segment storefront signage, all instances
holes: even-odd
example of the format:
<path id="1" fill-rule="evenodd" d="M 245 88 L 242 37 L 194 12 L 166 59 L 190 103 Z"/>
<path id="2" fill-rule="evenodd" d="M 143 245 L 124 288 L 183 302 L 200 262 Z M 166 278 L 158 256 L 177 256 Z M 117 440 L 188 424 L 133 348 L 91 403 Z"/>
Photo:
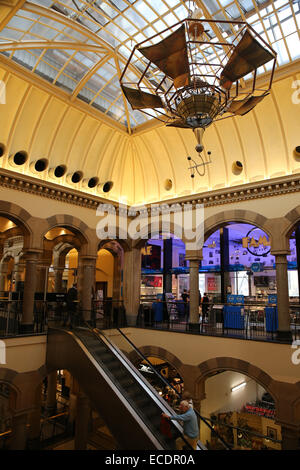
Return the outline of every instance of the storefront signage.
<path id="1" fill-rule="evenodd" d="M 147 246 L 142 248 L 141 250 L 141 254 L 145 256 L 150 255 L 152 255 L 152 246 L 150 245 Z"/>
<path id="2" fill-rule="evenodd" d="M 207 289 L 209 292 L 213 292 L 217 291 L 217 281 L 215 277 L 208 277 L 207 280 Z"/>
<path id="3" fill-rule="evenodd" d="M 272 294 L 268 295 L 268 303 L 271 304 L 277 304 L 277 294 Z"/>
<path id="4" fill-rule="evenodd" d="M 251 271 L 254 272 L 260 272 L 262 271 L 261 264 L 262 263 L 252 263 L 251 267 Z"/>
<path id="5" fill-rule="evenodd" d="M 242 238 L 242 246 L 247 249 L 250 254 L 257 256 L 262 256 L 268 254 L 270 251 L 270 242 L 265 234 L 261 230 L 257 228 L 253 228 L 248 232 L 247 236 Z M 254 233 L 256 232 L 260 232 L 260 235 Z"/>
<path id="6" fill-rule="evenodd" d="M 242 295 L 236 295 L 231 294 L 227 295 L 227 303 L 234 304 L 244 304 L 244 296 Z"/>

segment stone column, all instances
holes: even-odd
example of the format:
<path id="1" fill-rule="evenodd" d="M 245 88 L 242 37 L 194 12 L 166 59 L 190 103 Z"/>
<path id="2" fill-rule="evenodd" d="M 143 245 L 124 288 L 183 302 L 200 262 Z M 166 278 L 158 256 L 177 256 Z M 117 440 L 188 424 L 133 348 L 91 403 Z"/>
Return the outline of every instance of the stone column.
<path id="1" fill-rule="evenodd" d="M 5 291 L 5 282 L 7 271 L 7 264 L 6 262 L 2 262 L 0 266 L 0 296 L 1 294 L 2 296 Z"/>
<path id="2" fill-rule="evenodd" d="M 40 252 L 32 250 L 28 250 L 26 254 L 26 268 L 24 289 L 23 304 L 23 312 L 21 326 L 21 332 L 25 333 L 29 333 L 33 331 L 33 323 L 34 301 L 35 294 L 36 290 L 37 280 L 37 267 L 39 260 Z"/>
<path id="3" fill-rule="evenodd" d="M 284 341 L 291 341 L 292 337 L 290 327 L 289 297 L 288 286 L 287 256 L 288 253 L 271 253 L 275 255 L 276 269 L 277 298 L 278 320 L 278 324 L 277 339 Z"/>
<path id="4" fill-rule="evenodd" d="M 10 443 L 10 450 L 23 450 L 26 448 L 27 438 L 27 415 L 28 414 L 24 413 L 22 414 L 18 414 L 13 417 L 12 432 L 12 437 Z"/>
<path id="5" fill-rule="evenodd" d="M 124 290 L 123 295 L 124 301 L 124 305 L 126 312 L 127 321 L 129 325 L 135 325 L 137 317 L 140 304 L 141 273 L 141 249 L 132 247 L 131 250 L 124 252 L 124 261 L 123 282 Z"/>
<path id="6" fill-rule="evenodd" d="M 75 450 L 86 450 L 87 448 L 89 429 L 91 411 L 89 399 L 84 394 L 80 393 L 77 397 L 76 424 L 75 422 Z"/>
<path id="7" fill-rule="evenodd" d="M 189 319 L 190 329 L 194 330 L 199 330 L 199 264 L 201 260 L 200 252 L 186 252 L 186 258 L 189 262 L 190 291 L 189 311 Z"/>
<path id="8" fill-rule="evenodd" d="M 63 266 L 58 266 L 54 267 L 54 292 L 57 293 L 61 293 L 63 290 L 62 284 L 64 269 L 66 268 Z"/>
<path id="9" fill-rule="evenodd" d="M 282 450 L 300 450 L 300 433 L 299 428 L 290 426 L 282 425 L 281 424 L 282 444 Z"/>
<path id="10" fill-rule="evenodd" d="M 42 382 L 37 393 L 38 398 L 35 404 L 35 409 L 30 413 L 29 418 L 29 431 L 28 446 L 30 450 L 35 450 L 39 449 L 40 445 L 41 418 L 41 413 L 42 391 Z"/>
<path id="11" fill-rule="evenodd" d="M 46 408 L 49 415 L 55 413 L 57 405 L 56 397 L 57 389 L 57 373 L 58 372 L 54 371 L 48 374 L 48 378 L 47 395 L 46 404 Z"/>
<path id="12" fill-rule="evenodd" d="M 81 296 L 80 301 L 81 299 L 82 316 L 85 321 L 91 321 L 92 305 L 92 295 L 95 290 L 95 281 L 96 257 L 92 256 L 80 256 L 80 262 L 82 273 L 82 287 Z"/>
<path id="13" fill-rule="evenodd" d="M 122 267 L 121 265 L 122 261 L 121 256 L 117 255 L 114 255 L 114 260 L 113 281 L 113 296 L 114 306 L 118 306 L 118 301 L 120 301 L 121 297 L 121 281 Z"/>

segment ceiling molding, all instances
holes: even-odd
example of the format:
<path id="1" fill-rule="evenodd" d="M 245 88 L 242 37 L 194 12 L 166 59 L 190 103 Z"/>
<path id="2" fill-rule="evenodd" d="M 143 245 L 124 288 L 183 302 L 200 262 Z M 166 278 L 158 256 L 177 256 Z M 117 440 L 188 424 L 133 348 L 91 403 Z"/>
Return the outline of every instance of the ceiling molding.
<path id="1" fill-rule="evenodd" d="M 294 175 L 270 179 L 247 184 L 240 185 L 230 189 L 226 188 L 174 199 L 165 200 L 152 204 L 161 205 L 185 204 L 190 203 L 194 205 L 199 204 L 203 204 L 205 208 L 216 206 L 242 202 L 244 201 L 269 197 L 280 196 L 291 193 L 300 192 L 300 173 Z M 64 186 L 48 182 L 32 177 L 4 169 L 0 169 L 0 187 L 17 190 L 52 199 L 62 202 L 95 210 L 99 203 L 114 205 L 115 209 L 119 207 L 119 203 L 108 198 L 107 199 L 81 191 L 71 189 Z M 151 209 L 151 204 L 150 204 L 144 204 L 149 213 Z"/>

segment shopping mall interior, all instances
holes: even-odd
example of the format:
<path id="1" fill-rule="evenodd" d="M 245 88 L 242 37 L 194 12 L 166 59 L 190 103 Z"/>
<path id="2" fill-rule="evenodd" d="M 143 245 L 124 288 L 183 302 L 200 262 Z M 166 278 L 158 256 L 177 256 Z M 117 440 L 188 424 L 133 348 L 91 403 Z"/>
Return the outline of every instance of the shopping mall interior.
<path id="1" fill-rule="evenodd" d="M 188 397 L 199 426 L 197 451 L 238 450 L 300 450 L 300 1 L 291 0 L 0 0 L 0 450 L 78 450 L 127 451 L 175 450 L 179 436 L 185 441 L 185 450 L 191 450 L 180 421 L 165 422 L 162 415 L 179 413 L 181 400 Z"/>

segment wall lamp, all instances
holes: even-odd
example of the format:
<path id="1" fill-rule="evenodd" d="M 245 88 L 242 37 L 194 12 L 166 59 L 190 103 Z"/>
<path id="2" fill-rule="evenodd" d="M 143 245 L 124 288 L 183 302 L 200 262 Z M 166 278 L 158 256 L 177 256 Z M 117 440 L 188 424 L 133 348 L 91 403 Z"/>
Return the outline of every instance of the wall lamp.
<path id="1" fill-rule="evenodd" d="M 241 384 L 237 385 L 232 388 L 231 387 L 231 392 L 237 391 L 238 390 L 246 386 L 246 382 L 242 382 Z"/>

